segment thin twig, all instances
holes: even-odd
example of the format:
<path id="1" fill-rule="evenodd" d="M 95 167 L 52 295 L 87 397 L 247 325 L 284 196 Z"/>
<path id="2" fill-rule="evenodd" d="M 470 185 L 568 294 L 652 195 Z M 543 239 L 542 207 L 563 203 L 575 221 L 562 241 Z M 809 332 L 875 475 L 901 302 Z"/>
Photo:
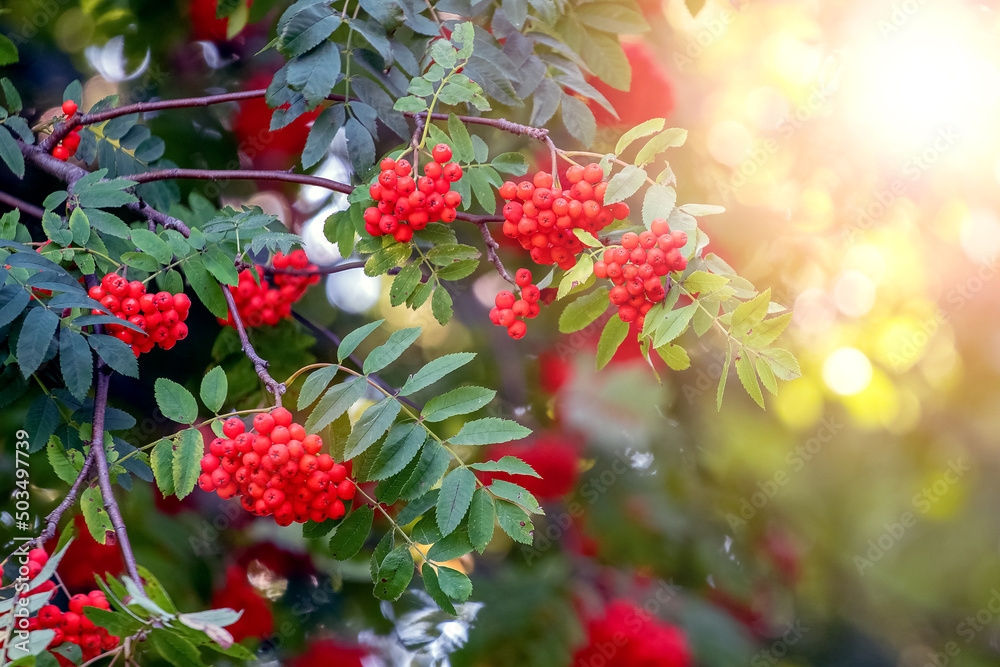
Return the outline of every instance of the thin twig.
<path id="1" fill-rule="evenodd" d="M 285 385 L 274 380 L 267 371 L 269 362 L 258 355 L 249 340 L 247 333 L 240 316 L 232 294 L 228 287 L 220 285 L 240 340 L 243 351 L 253 364 L 256 372 L 269 392 L 274 395 L 276 407 L 281 407 L 281 396 L 286 390 Z"/>
<path id="2" fill-rule="evenodd" d="M 17 209 L 26 214 L 36 218 L 41 219 L 44 213 L 43 209 L 34 205 L 24 201 L 5 192 L 0 191 L 0 202 L 14 209 Z"/>
<path id="3" fill-rule="evenodd" d="M 487 256 L 493 264 L 500 276 L 505 280 L 515 286 L 516 282 L 507 271 L 498 255 L 499 245 L 497 241 L 493 238 L 486 224 L 482 223 L 477 225 L 479 228 L 486 245 Z"/>
<path id="4" fill-rule="evenodd" d="M 136 103 L 91 114 L 76 114 L 65 122 L 56 124 L 51 135 L 41 142 L 40 147 L 48 152 L 74 128 L 103 122 L 126 115 L 172 109 L 200 107 L 265 97 L 266 89 L 233 92 L 199 97 Z M 548 129 L 520 124 L 501 118 L 490 118 L 474 116 L 457 116 L 463 123 L 489 126 L 512 134 L 528 136 L 543 142 L 549 135 Z M 449 120 L 450 113 L 402 112 L 405 117 L 414 118 L 429 118 L 433 120 Z M 332 94 L 327 96 L 327 100 L 337 102 L 351 102 L 359 100 L 344 95 Z"/>
<path id="5" fill-rule="evenodd" d="M 93 438 L 91 444 L 91 453 L 95 457 L 100 488 L 104 505 L 113 525 L 128 573 L 137 583 L 143 581 L 140 577 L 121 513 L 113 493 L 104 446 L 104 424 L 110 378 L 110 374 L 104 372 L 104 362 L 99 358 L 97 366 L 97 382 L 94 405 Z"/>
<path id="6" fill-rule="evenodd" d="M 322 267 L 318 267 L 314 269 L 282 269 L 271 266 L 263 268 L 265 273 L 279 275 L 306 276 L 335 274 L 340 272 L 364 268 L 366 261 L 362 260 L 344 262 L 332 266 Z"/>

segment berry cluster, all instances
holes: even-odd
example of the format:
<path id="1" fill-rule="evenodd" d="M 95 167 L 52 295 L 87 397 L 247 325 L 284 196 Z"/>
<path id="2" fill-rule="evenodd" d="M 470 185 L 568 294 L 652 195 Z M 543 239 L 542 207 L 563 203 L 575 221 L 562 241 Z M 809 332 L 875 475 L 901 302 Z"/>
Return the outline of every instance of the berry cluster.
<path id="1" fill-rule="evenodd" d="M 503 207 L 503 234 L 519 241 L 524 249 L 529 250 L 532 260 L 539 264 L 555 264 L 566 271 L 576 265 L 576 257 L 585 247 L 572 230 L 579 229 L 596 234 L 614 220 L 626 219 L 630 208 L 622 202 L 606 206 L 602 204 L 608 183 L 603 180 L 603 169 L 594 162 L 584 167 L 575 164 L 567 170 L 566 177 L 571 186 L 568 190 L 555 189 L 552 175 L 544 171 L 537 172 L 531 181 L 523 181 L 518 184 L 508 180 L 499 190 L 500 196 L 509 202 Z"/>
<path id="2" fill-rule="evenodd" d="M 512 291 L 506 290 L 499 292 L 495 299 L 495 307 L 490 311 L 489 316 L 494 325 L 506 327 L 509 335 L 515 339 L 521 339 L 526 333 L 526 325 L 524 318 L 532 319 L 537 316 L 540 311 L 539 301 L 541 297 L 541 291 L 537 286 L 532 284 L 532 274 L 528 269 L 520 268 L 515 275 L 515 283 L 520 289 L 520 299 L 516 298 Z"/>
<path id="3" fill-rule="evenodd" d="M 408 242 L 416 231 L 424 229 L 429 222 L 450 223 L 456 219 L 457 209 L 461 203 L 461 195 L 450 188 L 450 184 L 462 179 L 463 171 L 459 164 L 451 162 L 452 150 L 448 145 L 442 143 L 434 147 L 432 154 L 434 161 L 424 165 L 424 176 L 413 179 L 411 165 L 406 159 L 396 160 L 387 157 L 380 164 L 381 172 L 376 182 L 368 189 L 377 206 L 367 208 L 364 214 L 365 230 L 373 236 L 392 235 L 397 242 Z"/>
<path id="4" fill-rule="evenodd" d="M 191 302 L 184 292 L 173 295 L 165 291 L 147 294 L 145 284 L 139 281 L 130 281 L 112 272 L 103 277 L 101 284 L 90 288 L 88 295 L 102 304 L 107 311 L 93 310 L 93 314 L 111 314 L 141 328 L 146 334 L 138 334 L 132 329 L 114 324 L 105 325 L 108 332 L 131 346 L 136 356 L 149 351 L 157 344 L 163 349 L 171 349 L 177 341 L 182 340 L 188 335 L 188 328 L 184 321 L 188 315 Z"/>
<path id="5" fill-rule="evenodd" d="M 687 234 L 681 230 L 671 233 L 666 220 L 656 219 L 651 223 L 652 231 L 645 231 L 640 234 L 629 232 L 622 236 L 620 247 L 607 248 L 604 252 L 603 260 L 595 262 L 593 271 L 596 277 L 609 279 L 616 285 L 610 290 L 609 297 L 611 303 L 619 307 L 619 317 L 626 322 L 643 323 L 645 314 L 657 303 L 663 300 L 667 294 L 661 278 L 672 271 L 684 271 L 688 262 L 679 250 L 687 243 Z"/>
<path id="6" fill-rule="evenodd" d="M 289 317 L 291 313 L 291 306 L 300 299 L 310 285 L 319 283 L 319 275 L 297 275 L 278 273 L 273 276 L 274 287 L 262 279 L 259 285 L 252 271 L 246 268 L 240 273 L 238 285 L 229 287 L 241 319 L 245 326 L 276 325 L 281 318 Z M 274 255 L 273 266 L 278 269 L 316 270 L 316 266 L 309 263 L 306 253 L 300 248 L 286 256 L 279 252 Z M 226 320 L 218 318 L 219 324 L 236 327 L 231 312 Z M 262 275 L 265 267 L 257 267 Z"/>
<path id="7" fill-rule="evenodd" d="M 75 154 L 79 146 L 81 140 L 78 130 L 74 129 L 66 135 L 58 145 L 53 149 L 52 156 L 60 160 L 65 161 Z M 67 118 L 72 117 L 76 112 L 78 108 L 77 103 L 71 100 L 66 100 L 62 106 L 62 110 Z"/>
<path id="8" fill-rule="evenodd" d="M 41 607 L 36 616 L 28 619 L 28 630 L 51 629 L 56 633 L 49 644 L 49 648 L 57 647 L 65 642 L 76 644 L 81 647 L 84 661 L 95 658 L 103 651 L 111 650 L 119 645 L 119 638 L 109 634 L 105 628 L 98 627 L 84 615 L 84 608 L 89 606 L 107 610 L 111 610 L 104 593 L 96 589 L 88 594 L 73 595 L 69 602 L 69 611 L 63 611 L 55 605 L 49 604 Z M 28 578 L 36 576 L 48 561 L 49 555 L 42 549 L 33 549 L 28 554 Z M 49 579 L 42 585 L 23 595 L 26 597 L 55 588 L 55 583 Z M 74 665 L 71 661 L 58 654 L 53 654 L 62 667 Z"/>
<path id="9" fill-rule="evenodd" d="M 306 433 L 302 426 L 292 422 L 292 414 L 281 406 L 267 413 L 258 413 L 253 420 L 254 433 L 245 431 L 245 423 L 235 416 L 225 421 L 223 428 L 225 438 L 216 438 L 209 444 L 209 452 L 201 460 L 200 488 L 209 492 L 215 491 L 221 498 L 228 499 L 239 495 L 242 506 L 257 516 L 272 516 L 280 526 L 311 520 L 319 522 L 344 516 L 346 510 L 343 502 L 354 498 L 356 488 L 345 466 L 334 462 L 329 454 L 320 454 L 323 442 L 318 435 Z"/>

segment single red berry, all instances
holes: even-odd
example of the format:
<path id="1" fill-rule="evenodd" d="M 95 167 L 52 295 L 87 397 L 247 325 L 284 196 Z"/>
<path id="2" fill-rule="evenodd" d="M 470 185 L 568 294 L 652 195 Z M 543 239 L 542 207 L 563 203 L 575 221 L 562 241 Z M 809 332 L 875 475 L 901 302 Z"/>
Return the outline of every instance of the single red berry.
<path id="1" fill-rule="evenodd" d="M 274 419 L 276 425 L 286 427 L 286 428 L 292 424 L 292 415 L 285 407 L 278 407 L 269 412 Z"/>
<path id="2" fill-rule="evenodd" d="M 442 143 L 437 145 L 433 148 L 432 153 L 433 159 L 438 163 L 447 163 L 452 157 L 452 149 L 446 144 Z"/>
<path id="3" fill-rule="evenodd" d="M 59 145 L 54 148 L 52 154 L 55 158 L 59 160 L 64 161 L 68 160 L 70 156 L 69 150 L 65 146 Z"/>
<path id="4" fill-rule="evenodd" d="M 63 113 L 67 116 L 72 116 L 78 110 L 78 106 L 76 102 L 72 100 L 66 100 L 62 105 L 62 109 Z"/>
<path id="5" fill-rule="evenodd" d="M 449 163 L 444 167 L 443 174 L 444 178 L 449 182 L 456 182 L 462 178 L 463 172 L 461 166 L 456 163 Z"/>
<path id="6" fill-rule="evenodd" d="M 531 271 L 525 268 L 521 268 L 516 271 L 515 277 L 515 281 L 518 286 L 524 288 L 531 284 L 532 276 Z"/>
<path id="7" fill-rule="evenodd" d="M 502 310 L 512 308 L 512 307 L 516 300 L 515 294 L 508 290 L 503 290 L 496 295 L 495 302 L 496 307 Z"/>
<path id="8" fill-rule="evenodd" d="M 245 432 L 245 424 L 239 417 L 231 417 L 224 422 L 223 429 L 224 435 L 228 438 L 235 438 L 240 434 Z"/>
<path id="9" fill-rule="evenodd" d="M 513 339 L 522 339 L 526 333 L 527 326 L 523 320 L 516 320 L 507 327 L 508 333 Z"/>

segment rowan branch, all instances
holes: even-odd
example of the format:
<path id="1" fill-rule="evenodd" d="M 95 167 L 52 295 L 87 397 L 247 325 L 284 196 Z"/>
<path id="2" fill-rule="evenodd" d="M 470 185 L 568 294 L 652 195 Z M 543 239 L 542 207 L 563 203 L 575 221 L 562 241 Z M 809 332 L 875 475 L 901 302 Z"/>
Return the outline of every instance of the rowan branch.
<path id="1" fill-rule="evenodd" d="M 492 236 L 486 224 L 482 223 L 477 225 L 479 228 L 486 245 L 487 256 L 493 264 L 500 276 L 505 280 L 513 285 L 516 285 L 516 281 L 507 271 L 498 255 L 499 244 Z"/>
<path id="2" fill-rule="evenodd" d="M 302 276 L 325 275 L 332 274 L 357 269 L 363 269 L 366 263 L 363 259 L 358 261 L 345 262 L 331 266 L 322 267 L 318 267 L 314 269 L 283 269 L 270 266 L 264 267 L 264 272 L 268 274 L 281 275 Z"/>
<path id="3" fill-rule="evenodd" d="M 281 396 L 286 390 L 285 385 L 274 380 L 267 371 L 269 362 L 258 355 L 249 340 L 248 336 L 232 294 L 228 286 L 220 285 L 240 340 L 243 351 L 253 364 L 256 372 L 269 392 L 274 395 L 276 407 L 281 407 Z"/>
<path id="4" fill-rule="evenodd" d="M 256 90 L 232 92 L 198 97 L 135 103 L 94 113 L 78 113 L 65 121 L 55 125 L 51 134 L 39 144 L 47 153 L 71 131 L 77 127 L 101 123 L 121 116 L 172 109 L 205 107 L 213 105 L 266 97 L 266 88 Z M 516 135 L 528 136 L 539 141 L 545 141 L 549 134 L 549 129 L 520 124 L 501 118 L 493 118 L 459 115 L 458 119 L 467 124 L 476 124 L 491 127 Z M 430 113 L 424 112 L 401 112 L 404 117 L 437 120 L 449 120 L 450 114 L 445 113 Z M 348 102 L 361 101 L 356 98 L 331 93 L 326 99 L 335 102 Z"/>
<path id="5" fill-rule="evenodd" d="M 74 164 L 56 159 L 40 145 L 36 146 L 26 144 L 18 140 L 18 145 L 26 160 L 30 162 L 43 171 L 67 183 L 70 188 L 79 180 L 90 172 Z M 129 209 L 165 228 L 177 231 L 186 237 L 190 237 L 190 230 L 185 223 L 159 211 L 142 202 L 133 202 L 125 205 Z"/>
<path id="6" fill-rule="evenodd" d="M 18 198 L 5 192 L 0 191 L 0 203 L 7 205 L 13 209 L 17 209 L 26 214 L 36 218 L 41 219 L 44 213 L 43 209 Z"/>
<path id="7" fill-rule="evenodd" d="M 91 444 L 91 453 L 97 464 L 97 471 L 100 489 L 105 508 L 111 520 L 128 573 L 136 582 L 141 582 L 137 567 L 121 513 L 113 493 L 104 446 L 104 426 L 110 378 L 110 372 L 106 373 L 103 360 L 98 357 L 97 372 L 97 382 L 94 406 L 93 437 Z"/>

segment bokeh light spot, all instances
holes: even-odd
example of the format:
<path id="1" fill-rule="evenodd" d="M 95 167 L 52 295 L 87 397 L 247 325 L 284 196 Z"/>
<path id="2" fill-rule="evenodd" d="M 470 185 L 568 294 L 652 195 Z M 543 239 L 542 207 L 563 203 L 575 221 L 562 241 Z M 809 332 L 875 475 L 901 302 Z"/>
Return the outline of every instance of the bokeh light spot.
<path id="1" fill-rule="evenodd" d="M 851 347 L 843 347 L 836 350 L 827 357 L 823 367 L 823 378 L 828 387 L 835 393 L 845 396 L 850 396 L 860 393 L 868 387 L 872 379 L 873 371 L 871 363 L 866 355 L 858 349 Z"/>

